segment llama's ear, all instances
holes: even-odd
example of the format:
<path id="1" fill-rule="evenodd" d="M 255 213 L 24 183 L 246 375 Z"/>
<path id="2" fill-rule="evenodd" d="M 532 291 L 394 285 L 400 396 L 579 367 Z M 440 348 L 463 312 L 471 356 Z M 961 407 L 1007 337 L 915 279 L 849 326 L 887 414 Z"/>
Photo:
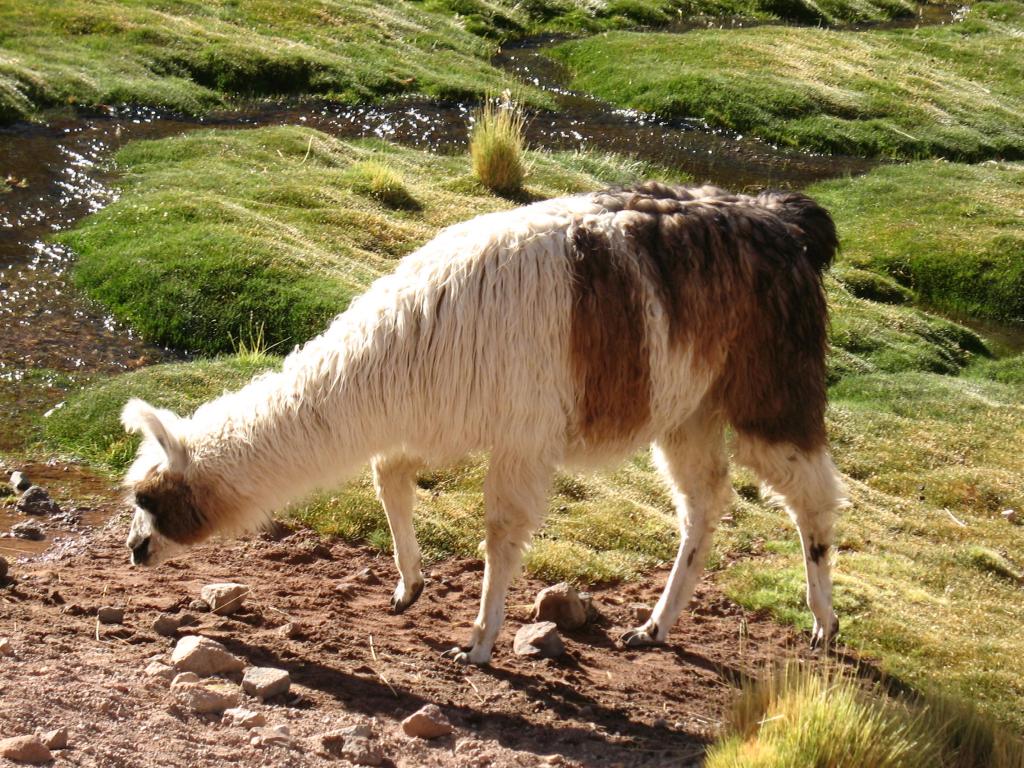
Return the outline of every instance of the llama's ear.
<path id="1" fill-rule="evenodd" d="M 128 401 L 122 410 L 121 421 L 126 430 L 131 433 L 140 432 L 156 440 L 167 456 L 168 468 L 171 472 L 179 474 L 184 471 L 188 461 L 187 450 L 178 436 L 173 433 L 179 418 L 168 410 L 156 409 L 141 399 L 135 398 Z"/>

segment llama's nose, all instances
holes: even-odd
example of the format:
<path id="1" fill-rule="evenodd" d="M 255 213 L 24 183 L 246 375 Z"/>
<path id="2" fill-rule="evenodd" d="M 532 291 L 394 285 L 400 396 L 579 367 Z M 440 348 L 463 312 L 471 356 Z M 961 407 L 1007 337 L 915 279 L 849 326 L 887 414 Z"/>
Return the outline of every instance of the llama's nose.
<path id="1" fill-rule="evenodd" d="M 149 555 L 149 548 L 151 537 L 147 536 L 138 544 L 132 547 L 132 554 L 131 559 L 133 565 L 143 565 L 148 557 Z"/>

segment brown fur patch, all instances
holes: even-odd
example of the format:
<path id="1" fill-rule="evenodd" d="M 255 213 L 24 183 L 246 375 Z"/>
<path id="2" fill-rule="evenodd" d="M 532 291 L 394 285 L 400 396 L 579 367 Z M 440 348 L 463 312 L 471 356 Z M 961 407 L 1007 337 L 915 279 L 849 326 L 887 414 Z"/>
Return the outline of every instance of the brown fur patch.
<path id="1" fill-rule="evenodd" d="M 709 394 L 736 430 L 773 442 L 787 441 L 807 450 L 824 445 L 825 373 L 827 310 L 820 272 L 830 261 L 837 245 L 834 226 L 828 214 L 805 195 L 766 193 L 756 198 L 730 195 L 710 187 L 692 190 L 651 183 L 633 188 L 602 193 L 596 198 L 607 210 L 636 212 L 625 226 L 630 245 L 619 258 L 632 258 L 667 314 L 672 344 L 692 350 L 695 362 L 718 372 Z M 617 347 L 600 350 L 602 354 L 625 355 L 631 339 L 643 337 L 643 330 L 629 329 Z M 621 311 L 606 297 L 602 315 L 585 319 L 596 325 L 610 322 L 612 313 Z M 636 280 L 618 289 L 630 295 L 626 303 L 638 304 Z M 597 358 L 592 365 L 608 365 L 609 357 Z M 602 291 L 611 292 L 615 281 L 608 280 Z"/>
<path id="2" fill-rule="evenodd" d="M 152 470 L 144 479 L 137 483 L 134 489 L 135 503 L 141 508 L 152 514 L 157 532 L 180 544 L 192 544 L 204 540 L 209 532 L 208 520 L 199 510 L 192 491 L 181 478 Z"/>
<path id="3" fill-rule="evenodd" d="M 581 227 L 574 232 L 571 259 L 574 294 L 570 342 L 572 367 L 579 392 L 575 429 L 586 442 L 601 442 L 627 438 L 649 420 L 651 386 L 648 348 L 643 313 L 642 291 L 635 268 L 631 268 L 624 255 L 614 253 L 605 233 Z"/>

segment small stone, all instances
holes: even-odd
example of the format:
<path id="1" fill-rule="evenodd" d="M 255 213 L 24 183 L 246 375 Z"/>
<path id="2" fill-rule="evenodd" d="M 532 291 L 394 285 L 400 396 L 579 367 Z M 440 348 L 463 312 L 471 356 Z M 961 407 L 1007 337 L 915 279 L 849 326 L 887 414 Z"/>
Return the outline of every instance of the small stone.
<path id="1" fill-rule="evenodd" d="M 194 635 L 188 635 L 178 640 L 172 655 L 172 664 L 178 671 L 190 671 L 204 677 L 212 675 L 240 671 L 244 668 L 245 662 L 232 654 L 219 642 L 205 637 Z"/>
<path id="2" fill-rule="evenodd" d="M 109 606 L 105 606 L 98 609 L 97 614 L 98 621 L 103 624 L 122 624 L 124 620 L 124 609 Z"/>
<path id="3" fill-rule="evenodd" d="M 14 650 L 9 638 L 3 637 L 5 638 L 0 638 L 0 657 L 7 657 L 14 656 Z"/>
<path id="4" fill-rule="evenodd" d="M 56 515 L 61 513 L 61 507 L 52 500 L 46 490 L 39 486 L 30 486 L 23 494 L 15 506 L 17 511 L 23 514 L 36 515 Z"/>
<path id="5" fill-rule="evenodd" d="M 172 684 L 176 699 L 185 706 L 200 714 L 221 713 L 230 708 L 238 707 L 239 701 L 239 694 L 237 688 L 228 684 L 203 682 L 189 682 L 178 685 Z"/>
<path id="6" fill-rule="evenodd" d="M 53 761 L 50 751 L 37 735 L 31 736 L 18 736 L 0 740 L 0 757 L 6 758 L 13 761 L 34 764 L 39 764 Z"/>
<path id="7" fill-rule="evenodd" d="M 174 637 L 182 622 L 180 617 L 166 614 L 162 614 L 154 620 L 152 627 L 153 631 L 162 636 L 169 637 Z"/>
<path id="8" fill-rule="evenodd" d="M 561 655 L 566 650 L 557 630 L 557 625 L 553 622 L 541 622 L 523 626 L 515 635 L 513 648 L 516 655 L 525 656 L 533 658 L 551 658 Z"/>
<path id="9" fill-rule="evenodd" d="M 247 729 L 260 727 L 266 724 L 266 718 L 264 714 L 240 707 L 236 707 L 225 710 L 223 718 L 222 724 Z"/>
<path id="10" fill-rule="evenodd" d="M 587 614 L 586 609 L 576 589 L 565 581 L 542 590 L 538 594 L 535 601 L 533 616 L 534 620 L 539 622 L 552 621 L 561 629 L 566 630 L 576 629 L 583 626 L 587 620 Z"/>
<path id="11" fill-rule="evenodd" d="M 1016 524 L 1021 520 L 1016 510 L 1012 509 L 1006 509 L 1001 512 L 1001 517 L 1008 522 L 1012 524 Z"/>
<path id="12" fill-rule="evenodd" d="M 175 677 L 174 668 L 159 661 L 151 661 L 145 669 L 144 674 L 148 677 L 154 677 L 170 681 Z M 192 673 L 181 673 L 184 674 L 194 674 Z"/>
<path id="13" fill-rule="evenodd" d="M 250 667 L 245 670 L 242 683 L 243 690 L 249 694 L 264 699 L 287 693 L 290 687 L 290 676 L 287 671 L 268 667 Z"/>
<path id="14" fill-rule="evenodd" d="M 51 750 L 62 750 L 66 748 L 68 744 L 68 732 L 66 728 L 60 728 L 40 734 L 40 739 L 47 748 Z"/>
<path id="15" fill-rule="evenodd" d="M 210 608 L 214 613 L 221 615 L 228 615 L 235 612 L 241 608 L 245 598 L 251 591 L 249 585 L 230 583 L 217 583 L 204 586 L 201 591 L 201 598 Z"/>
<path id="16" fill-rule="evenodd" d="M 407 736 L 416 738 L 431 739 L 451 734 L 454 729 L 439 707 L 433 704 L 428 704 L 402 721 L 401 726 L 403 731 Z"/>
<path id="17" fill-rule="evenodd" d="M 321 735 L 320 740 L 323 746 L 329 750 L 336 750 L 348 740 L 352 738 L 371 738 L 373 734 L 371 726 L 364 724 L 359 724 L 332 731 Z"/>
<path id="18" fill-rule="evenodd" d="M 199 599 L 195 599 L 189 602 L 189 609 L 198 612 L 209 612 L 211 609 L 210 605 L 204 600 Z"/>
<path id="19" fill-rule="evenodd" d="M 372 586 L 381 584 L 379 577 L 368 567 L 358 573 L 353 579 L 363 584 Z"/>
<path id="20" fill-rule="evenodd" d="M 289 639 L 294 639 L 302 637 L 305 633 L 304 628 L 300 622 L 293 621 L 285 624 L 277 628 L 277 632 Z"/>
<path id="21" fill-rule="evenodd" d="M 172 689 L 200 682 L 200 678 L 195 672 L 182 672 L 174 676 L 171 685 Z"/>
<path id="22" fill-rule="evenodd" d="M 14 537 L 29 540 L 40 540 L 44 538 L 42 530 L 36 523 L 29 521 L 25 521 L 11 526 L 10 532 Z"/>
<path id="23" fill-rule="evenodd" d="M 355 736 L 344 741 L 340 754 L 355 765 L 378 766 L 383 762 L 383 756 L 380 750 L 368 738 Z"/>
<path id="24" fill-rule="evenodd" d="M 630 605 L 630 611 L 634 622 L 638 624 L 642 624 L 648 620 L 652 613 L 652 609 L 647 605 L 639 603 L 634 603 Z"/>
<path id="25" fill-rule="evenodd" d="M 265 728 L 258 738 L 258 744 L 274 745 L 281 746 L 290 746 L 291 742 L 290 731 L 287 725 L 279 724 Z"/>
<path id="26" fill-rule="evenodd" d="M 21 493 L 28 490 L 32 484 L 28 477 L 20 471 L 13 471 L 10 477 L 10 485 L 16 492 Z"/>

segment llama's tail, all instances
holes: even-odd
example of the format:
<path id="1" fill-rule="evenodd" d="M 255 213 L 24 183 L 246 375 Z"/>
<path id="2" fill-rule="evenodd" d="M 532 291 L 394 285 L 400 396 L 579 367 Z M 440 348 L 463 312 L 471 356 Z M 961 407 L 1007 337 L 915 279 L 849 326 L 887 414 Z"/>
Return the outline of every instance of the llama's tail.
<path id="1" fill-rule="evenodd" d="M 771 210 L 783 220 L 799 230 L 798 236 L 805 247 L 805 252 L 809 261 L 819 272 L 823 272 L 830 266 L 839 247 L 838 236 L 834 222 L 829 212 L 808 196 L 797 192 L 784 192 L 771 191 L 761 193 L 757 199 L 759 204 Z"/>

